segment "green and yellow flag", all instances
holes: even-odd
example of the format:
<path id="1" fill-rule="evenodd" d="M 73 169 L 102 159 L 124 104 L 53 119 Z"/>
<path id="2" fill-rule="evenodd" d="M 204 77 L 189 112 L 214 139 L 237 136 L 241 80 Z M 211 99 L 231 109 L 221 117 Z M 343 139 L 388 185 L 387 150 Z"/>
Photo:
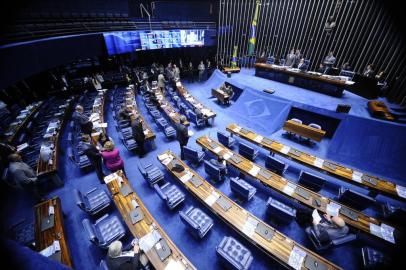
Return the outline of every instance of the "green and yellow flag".
<path id="1" fill-rule="evenodd" d="M 258 17 L 259 11 L 260 2 L 261 1 L 257 0 L 256 3 L 255 15 L 254 16 L 251 27 L 251 31 L 250 36 L 248 48 L 248 55 L 252 55 L 254 54 L 256 39 L 256 29 Z"/>
<path id="2" fill-rule="evenodd" d="M 231 67 L 236 67 L 237 65 L 237 52 L 238 46 L 234 46 L 233 54 L 232 56 L 231 63 Z"/>

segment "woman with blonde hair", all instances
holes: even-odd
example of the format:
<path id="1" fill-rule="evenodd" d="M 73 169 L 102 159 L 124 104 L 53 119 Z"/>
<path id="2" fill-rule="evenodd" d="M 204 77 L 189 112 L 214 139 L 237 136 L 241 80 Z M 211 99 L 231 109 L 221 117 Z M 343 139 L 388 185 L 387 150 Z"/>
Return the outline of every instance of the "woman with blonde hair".
<path id="1" fill-rule="evenodd" d="M 122 170 L 125 175 L 124 164 L 124 163 L 120 156 L 119 151 L 116 147 L 115 149 L 114 143 L 111 141 L 106 141 L 104 145 L 104 149 L 101 153 L 105 165 L 110 171 L 115 172 L 119 170 Z"/>

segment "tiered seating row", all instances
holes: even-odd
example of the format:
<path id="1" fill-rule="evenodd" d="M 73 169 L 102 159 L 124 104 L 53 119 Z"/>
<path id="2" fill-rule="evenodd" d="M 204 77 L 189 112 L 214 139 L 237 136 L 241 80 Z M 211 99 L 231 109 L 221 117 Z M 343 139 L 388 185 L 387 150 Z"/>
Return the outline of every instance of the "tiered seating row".
<path id="1" fill-rule="evenodd" d="M 320 170 L 341 178 L 351 183 L 359 185 L 373 190 L 382 193 L 395 197 L 395 198 L 404 200 L 406 197 L 406 187 L 402 186 L 369 174 L 361 172 L 358 170 L 349 168 L 334 162 L 317 157 L 283 144 L 274 140 L 269 139 L 254 132 L 237 125 L 238 124 L 229 124 L 226 128 L 227 131 L 240 137 L 265 149 L 301 163 L 315 169 Z"/>
<path id="2" fill-rule="evenodd" d="M 185 257 L 160 226 L 149 212 L 131 186 L 127 178 L 120 171 L 106 177 L 105 181 L 115 204 L 130 231 L 134 237 L 138 238 L 140 247 L 144 252 L 155 269 L 196 269 L 192 263 Z M 156 249 L 162 249 L 167 256 L 162 260 L 158 255 Z"/>
<path id="3" fill-rule="evenodd" d="M 169 151 L 167 151 L 158 156 L 158 159 L 173 176 L 189 191 L 207 207 L 231 227 L 268 255 L 275 259 L 283 265 L 289 267 L 296 269 L 313 269 L 308 265 L 317 265 L 321 269 L 341 269 L 337 266 L 313 252 L 301 246 L 286 236 L 276 230 L 238 205 L 229 198 L 214 187 L 179 159 L 176 155 Z M 174 166 L 177 164 L 185 168 L 180 172 L 173 170 Z"/>
<path id="4" fill-rule="evenodd" d="M 315 209 L 333 216 L 339 215 L 350 225 L 365 232 L 378 237 L 390 243 L 395 244 L 399 230 L 380 221 L 330 199 L 322 196 L 302 186 L 292 182 L 252 162 L 240 155 L 230 150 L 219 143 L 211 139 L 207 136 L 202 136 L 197 139 L 197 143 L 203 148 L 208 150 L 215 155 L 224 158 L 227 163 L 246 175 L 260 181 L 260 182 L 287 197 Z"/>

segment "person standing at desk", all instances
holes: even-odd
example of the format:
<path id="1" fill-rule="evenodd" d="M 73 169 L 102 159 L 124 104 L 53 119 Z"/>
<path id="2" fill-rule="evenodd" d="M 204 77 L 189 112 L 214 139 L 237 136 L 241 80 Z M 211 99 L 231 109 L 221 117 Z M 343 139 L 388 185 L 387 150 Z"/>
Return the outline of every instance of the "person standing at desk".
<path id="1" fill-rule="evenodd" d="M 189 83 L 192 82 L 194 82 L 194 78 L 193 73 L 194 72 L 193 68 L 193 64 L 190 60 L 188 67 L 188 77 Z"/>
<path id="2" fill-rule="evenodd" d="M 104 178 L 105 176 L 103 172 L 102 165 L 102 156 L 100 152 L 91 142 L 91 138 L 90 136 L 85 134 L 82 137 L 81 149 L 85 155 L 86 155 L 93 166 L 94 167 L 100 183 L 104 184 Z"/>
<path id="3" fill-rule="evenodd" d="M 297 68 L 300 61 L 300 59 L 304 58 L 303 57 L 303 56 L 300 51 L 299 49 L 296 49 L 294 61 L 292 67 Z"/>
<path id="4" fill-rule="evenodd" d="M 173 77 L 176 81 L 176 79 L 180 79 L 180 71 L 178 67 L 174 64 L 173 67 Z"/>
<path id="5" fill-rule="evenodd" d="M 165 91 L 164 93 L 165 89 L 165 85 L 167 82 L 165 79 L 164 75 L 161 72 L 158 76 L 158 87 L 164 95 Z"/>
<path id="6" fill-rule="evenodd" d="M 302 71 L 307 71 L 308 67 L 306 63 L 305 64 L 305 59 L 303 58 L 301 58 L 299 63 L 297 67 L 299 69 Z"/>
<path id="7" fill-rule="evenodd" d="M 204 61 L 200 61 L 200 64 L 198 66 L 199 77 L 199 81 L 200 83 L 203 79 L 203 77 L 205 70 L 205 66 L 203 62 Z"/>
<path id="8" fill-rule="evenodd" d="M 366 68 L 364 69 L 363 74 L 366 77 L 370 78 L 374 78 L 375 75 L 374 66 L 373 64 L 368 64 Z"/>
<path id="9" fill-rule="evenodd" d="M 292 66 L 294 64 L 296 56 L 294 52 L 295 52 L 293 48 L 290 52 L 290 53 L 287 54 L 286 59 L 286 63 L 285 61 L 286 66 Z"/>
<path id="10" fill-rule="evenodd" d="M 22 161 L 21 155 L 17 153 L 13 153 L 8 156 L 9 164 L 9 172 L 10 176 L 13 180 L 16 187 L 19 188 L 33 191 L 34 195 L 38 200 L 42 199 L 39 189 L 38 184 L 38 180 L 37 176 L 33 170 L 29 165 Z"/>
<path id="11" fill-rule="evenodd" d="M 166 78 L 170 81 L 172 80 L 174 76 L 172 68 L 172 64 L 170 63 L 169 63 L 165 70 L 166 76 Z"/>
<path id="12" fill-rule="evenodd" d="M 84 110 L 82 106 L 81 105 L 77 105 L 74 112 L 72 117 L 75 123 L 80 129 L 84 134 L 88 134 L 90 137 L 93 129 L 93 124 L 89 119 L 84 113 Z"/>
<path id="13" fill-rule="evenodd" d="M 145 140 L 145 136 L 142 123 L 142 119 L 139 118 L 141 117 L 132 117 L 131 122 L 131 126 L 133 137 L 137 144 L 137 151 L 140 158 L 144 156 L 145 155 L 144 144 Z"/>
<path id="14" fill-rule="evenodd" d="M 186 146 L 188 142 L 189 138 L 188 129 L 185 124 L 186 120 L 186 117 L 183 115 L 181 115 L 179 121 L 180 119 L 180 123 L 176 123 L 175 125 L 176 133 L 176 139 L 178 140 L 180 147 L 181 155 L 181 159 L 184 160 L 184 153 L 183 146 Z"/>
<path id="15" fill-rule="evenodd" d="M 336 59 L 333 54 L 335 53 L 332 51 L 330 51 L 328 55 L 325 58 L 323 64 L 328 67 L 330 68 L 331 67 L 335 64 L 336 60 Z"/>

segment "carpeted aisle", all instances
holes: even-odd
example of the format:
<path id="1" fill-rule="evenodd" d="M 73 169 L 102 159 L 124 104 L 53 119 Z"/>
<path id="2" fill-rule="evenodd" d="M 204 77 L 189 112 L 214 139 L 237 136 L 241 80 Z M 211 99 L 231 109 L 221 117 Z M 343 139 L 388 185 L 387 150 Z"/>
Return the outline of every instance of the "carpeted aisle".
<path id="1" fill-rule="evenodd" d="M 227 80 L 226 76 L 216 71 L 206 83 L 185 83 L 186 88 L 199 100 L 216 112 L 217 116 L 212 127 L 197 129 L 192 125 L 194 135 L 189 141 L 190 146 L 198 148 L 195 141 L 199 136 L 208 135 L 217 140 L 216 131 L 224 131 L 227 125 L 234 122 L 299 149 L 339 161 L 348 161 L 349 165 L 353 164 L 362 168 L 371 168 L 370 161 L 365 159 L 365 154 L 360 155 L 365 161 L 354 162 L 358 155 L 352 153 L 351 148 L 361 150 L 345 136 L 350 136 L 339 128 L 332 138 L 326 138 L 323 142 L 313 146 L 305 146 L 284 137 L 280 129 L 290 112 L 292 106 L 317 106 L 334 98 L 287 85 L 282 86 L 277 83 L 252 76 L 252 71 L 245 71 L 232 77 L 229 81 L 237 80 L 241 86 L 249 80 L 250 89 L 244 89 L 240 97 L 228 107 L 220 105 L 211 96 L 211 88 L 217 87 Z M 239 235 L 213 214 L 186 190 L 181 188 L 187 196 L 183 205 L 173 211 L 169 210 L 165 204 L 143 178 L 138 169 L 139 158 L 135 154 L 128 152 L 118 137 L 110 106 L 111 100 L 105 106 L 105 119 L 108 124 L 108 135 L 112 137 L 124 160 L 127 175 L 134 189 L 154 217 L 173 241 L 198 269 L 223 269 L 216 256 L 215 248 L 224 236 L 234 236 L 250 249 L 254 257 L 251 269 L 282 269 L 281 266 Z M 106 189 L 105 185 L 100 184 L 94 171 L 86 173 L 78 170 L 65 154 L 60 156 L 60 173 L 65 182 L 64 187 L 51 192 L 48 197 L 59 196 L 62 201 L 62 205 L 65 216 L 65 227 L 75 269 L 95 269 L 107 252 L 93 245 L 88 239 L 82 225 L 82 220 L 89 217 L 75 205 L 72 189 L 76 188 L 84 192 L 94 187 Z M 294 203 L 283 198 L 268 188 L 250 181 L 259 190 L 250 202 L 242 202 L 231 192 L 228 179 L 223 183 L 211 183 L 247 210 L 299 243 L 308 248 L 312 247 L 302 228 L 294 221 L 286 224 L 266 212 L 266 202 L 270 196 L 279 198 L 289 204 L 298 207 Z M 320 254 L 345 269 L 359 269 L 361 264 L 360 247 L 369 245 L 386 251 L 390 248 L 361 233 L 359 240 L 350 244 L 330 249 Z M 205 238 L 199 241 L 192 237 L 181 222 L 178 211 L 191 205 L 199 207 L 214 219 L 214 226 Z M 157 155 L 168 149 L 179 154 L 179 144 L 174 140 L 169 141 L 157 127 L 148 113 L 141 98 L 137 96 L 137 102 L 143 116 L 156 134 L 155 145 L 148 145 L 148 154 L 140 161 L 144 164 L 153 163 L 163 169 L 156 159 Z M 326 197 L 335 198 L 340 186 L 350 187 L 365 193 L 363 189 L 350 185 L 345 182 L 315 171 L 291 161 L 281 158 L 290 165 L 284 177 L 296 182 L 301 169 L 317 174 L 322 175 L 328 179 L 328 183 L 321 193 Z M 9 207 L 6 223 L 11 224 L 22 217 L 33 217 L 32 208 L 34 203 L 31 199 L 16 200 L 15 212 Z M 385 176 L 405 175 L 397 163 L 391 167 L 392 173 L 385 169 L 372 171 L 381 172 Z M 68 147 L 67 136 L 71 129 L 67 124 L 60 144 L 64 150 Z M 278 95 L 272 96 L 261 91 L 263 87 L 279 87 Z M 261 149 L 260 154 L 254 162 L 264 165 L 267 152 Z M 190 166 L 207 179 L 202 165 Z M 378 207 L 372 207 L 365 212 L 376 217 Z M 181 187 L 165 170 L 166 180 Z M 361 98 L 352 98 L 345 96 L 355 104 L 361 104 Z M 114 205 L 108 212 L 112 215 L 119 215 Z M 389 201 L 385 196 L 377 196 L 380 202 Z M 132 241 L 128 232 L 124 242 Z M 306 99 L 307 105 L 297 105 Z M 230 170 L 231 175 L 237 175 L 236 171 Z M 395 202 L 395 204 L 405 206 L 405 203 Z M 110 99 L 114 90 L 109 90 Z M 377 166 L 383 163 L 377 162 L 372 165 Z M 206 159 L 212 158 L 207 152 Z M 233 150 L 238 152 L 238 145 Z M 389 159 L 396 160 L 397 156 Z M 368 145 L 374 141 L 367 141 Z M 387 156 L 391 153 L 388 149 Z"/>

